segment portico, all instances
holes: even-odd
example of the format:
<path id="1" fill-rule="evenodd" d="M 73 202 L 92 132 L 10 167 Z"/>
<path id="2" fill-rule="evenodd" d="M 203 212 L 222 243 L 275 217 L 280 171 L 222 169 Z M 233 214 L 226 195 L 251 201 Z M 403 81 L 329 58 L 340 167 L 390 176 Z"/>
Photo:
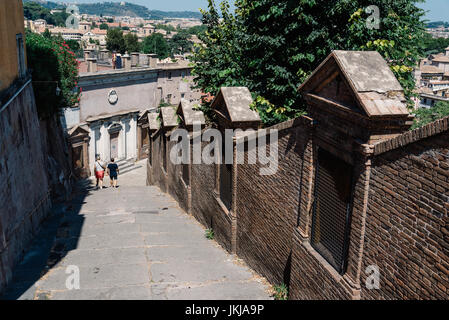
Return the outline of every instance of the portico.
<path id="1" fill-rule="evenodd" d="M 95 161 L 96 155 L 99 155 L 103 161 L 110 161 L 111 157 L 117 160 L 132 160 L 137 159 L 137 123 L 139 112 L 137 109 L 116 114 L 111 114 L 106 116 L 92 117 L 85 120 L 88 124 L 90 140 L 89 151 L 90 167 L 93 167 Z"/>

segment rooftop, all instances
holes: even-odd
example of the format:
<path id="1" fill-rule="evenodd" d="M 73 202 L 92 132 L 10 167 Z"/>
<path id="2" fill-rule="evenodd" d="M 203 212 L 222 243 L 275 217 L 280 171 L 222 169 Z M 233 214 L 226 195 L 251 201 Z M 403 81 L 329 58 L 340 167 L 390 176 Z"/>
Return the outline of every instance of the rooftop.
<path id="1" fill-rule="evenodd" d="M 388 65 L 381 55 L 376 51 L 333 51 L 328 57 L 299 88 L 303 93 L 314 95 L 315 90 L 324 90 L 323 81 L 329 83 L 335 79 L 340 74 L 346 79 L 349 86 L 354 95 L 354 102 L 369 117 L 378 117 L 382 116 L 386 117 L 397 116 L 404 117 L 409 115 L 405 100 L 403 89 Z M 334 70 L 337 66 L 337 71 L 329 74 L 330 70 Z M 339 104 L 345 104 L 342 102 L 337 102 Z"/>

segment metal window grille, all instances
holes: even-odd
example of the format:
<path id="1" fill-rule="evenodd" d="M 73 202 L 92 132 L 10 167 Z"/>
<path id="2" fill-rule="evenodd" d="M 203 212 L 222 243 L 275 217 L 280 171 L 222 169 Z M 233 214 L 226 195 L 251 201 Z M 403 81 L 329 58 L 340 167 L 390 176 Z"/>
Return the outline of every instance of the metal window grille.
<path id="1" fill-rule="evenodd" d="M 190 181 L 189 168 L 189 164 L 183 164 L 182 167 L 182 178 L 185 184 L 188 186 L 190 185 Z"/>
<path id="2" fill-rule="evenodd" d="M 225 164 L 225 143 L 223 140 L 222 150 L 221 155 L 222 153 L 222 164 L 220 164 L 220 177 L 219 175 L 220 183 L 220 198 L 223 203 L 230 212 L 232 205 L 232 176 L 233 164 Z"/>
<path id="3" fill-rule="evenodd" d="M 312 219 L 312 225 L 311 244 L 340 274 L 344 274 L 346 267 L 352 199 L 352 185 L 353 167 L 320 148 L 318 152 L 318 161 L 316 171 L 315 194 L 315 200 Z"/>

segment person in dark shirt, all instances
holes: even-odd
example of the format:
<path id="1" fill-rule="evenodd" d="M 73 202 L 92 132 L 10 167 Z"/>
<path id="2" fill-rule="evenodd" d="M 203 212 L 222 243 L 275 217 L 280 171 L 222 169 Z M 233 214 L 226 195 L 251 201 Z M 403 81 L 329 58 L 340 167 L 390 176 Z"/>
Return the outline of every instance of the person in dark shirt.
<path id="1" fill-rule="evenodd" d="M 113 157 L 110 164 L 108 164 L 107 169 L 108 174 L 110 178 L 110 183 L 111 187 L 117 188 L 117 180 L 119 172 L 119 168 L 117 164 L 116 165 L 115 160 Z"/>

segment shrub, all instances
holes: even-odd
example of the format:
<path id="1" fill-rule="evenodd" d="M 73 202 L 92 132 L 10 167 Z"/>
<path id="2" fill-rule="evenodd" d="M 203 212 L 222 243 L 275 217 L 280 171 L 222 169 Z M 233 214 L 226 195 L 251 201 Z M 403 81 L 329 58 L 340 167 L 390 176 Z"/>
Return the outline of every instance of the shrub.
<path id="1" fill-rule="evenodd" d="M 48 118 L 58 113 L 61 108 L 71 107 L 80 101 L 81 90 L 78 86 L 78 62 L 75 57 L 75 54 L 64 40 L 56 38 L 47 38 L 38 34 L 32 33 L 28 33 L 26 39 L 28 66 L 32 71 L 33 85 L 38 112 L 41 119 Z"/>

